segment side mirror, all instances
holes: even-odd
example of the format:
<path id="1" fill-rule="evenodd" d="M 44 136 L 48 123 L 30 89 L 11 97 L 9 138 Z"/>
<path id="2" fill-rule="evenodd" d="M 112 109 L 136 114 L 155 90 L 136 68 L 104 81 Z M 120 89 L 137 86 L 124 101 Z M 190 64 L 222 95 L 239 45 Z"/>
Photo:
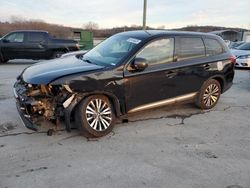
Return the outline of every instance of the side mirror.
<path id="1" fill-rule="evenodd" d="M 147 60 L 143 58 L 135 58 L 133 63 L 131 65 L 131 67 L 130 65 L 132 71 L 142 71 L 148 67 Z"/>
<path id="2" fill-rule="evenodd" d="M 10 41 L 9 40 L 4 38 L 3 40 L 2 38 L 3 43 L 9 43 Z"/>

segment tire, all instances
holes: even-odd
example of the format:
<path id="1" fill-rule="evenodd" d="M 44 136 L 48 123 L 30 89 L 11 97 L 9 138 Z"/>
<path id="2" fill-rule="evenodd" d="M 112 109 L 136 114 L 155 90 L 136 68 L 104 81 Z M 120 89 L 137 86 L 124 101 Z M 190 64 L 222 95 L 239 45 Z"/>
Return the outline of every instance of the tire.
<path id="1" fill-rule="evenodd" d="M 81 134 L 85 136 L 86 137 L 99 137 L 104 136 L 110 133 L 113 129 L 115 120 L 115 116 L 112 105 L 107 97 L 102 95 L 93 95 L 88 97 L 79 103 L 75 112 L 75 121 L 79 130 L 80 130 Z"/>
<path id="2" fill-rule="evenodd" d="M 52 56 L 53 59 L 58 58 L 60 58 L 62 55 L 63 54 L 65 53 L 62 51 L 55 51 Z"/>
<path id="3" fill-rule="evenodd" d="M 199 108 L 204 109 L 210 109 L 214 107 L 217 103 L 219 100 L 221 93 L 221 86 L 219 82 L 217 80 L 213 79 L 209 79 L 204 83 L 199 92 L 196 100 L 196 104 Z"/>
<path id="4" fill-rule="evenodd" d="M 0 64 L 6 63 L 10 60 L 7 59 L 1 60 L 1 57 L 0 60 Z"/>

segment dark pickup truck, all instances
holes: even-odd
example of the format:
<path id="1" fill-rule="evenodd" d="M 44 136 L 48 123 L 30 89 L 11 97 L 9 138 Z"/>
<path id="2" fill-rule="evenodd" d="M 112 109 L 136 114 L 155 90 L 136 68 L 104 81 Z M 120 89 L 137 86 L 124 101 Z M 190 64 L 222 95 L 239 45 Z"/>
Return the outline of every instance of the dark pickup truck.
<path id="1" fill-rule="evenodd" d="M 79 45 L 77 41 L 66 39 L 58 39 L 52 36 L 46 31 L 23 30 L 21 31 L 16 31 L 9 33 L 0 39 L 0 62 L 6 62 L 11 59 L 35 59 L 33 60 L 42 59 L 50 59 L 60 57 L 64 53 L 72 51 L 76 51 L 79 50 Z"/>

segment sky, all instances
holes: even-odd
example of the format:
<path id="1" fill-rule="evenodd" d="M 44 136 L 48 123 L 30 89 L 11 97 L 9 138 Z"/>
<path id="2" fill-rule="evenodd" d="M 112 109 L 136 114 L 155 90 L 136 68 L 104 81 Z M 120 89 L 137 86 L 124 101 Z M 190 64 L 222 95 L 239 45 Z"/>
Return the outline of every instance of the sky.
<path id="1" fill-rule="evenodd" d="M 10 21 L 12 16 L 14 16 L 26 19 L 38 19 L 46 22 L 75 27 L 81 27 L 85 24 L 90 21 L 97 23 L 100 28 L 110 28 L 120 26 L 142 25 L 142 18 L 143 0 L 69 0 L 0 0 L 0 21 Z M 148 0 L 147 13 L 147 26 L 156 27 L 163 26 L 168 29 L 184 27 L 188 25 L 209 25 L 231 27 L 238 27 L 250 29 L 250 0 Z"/>

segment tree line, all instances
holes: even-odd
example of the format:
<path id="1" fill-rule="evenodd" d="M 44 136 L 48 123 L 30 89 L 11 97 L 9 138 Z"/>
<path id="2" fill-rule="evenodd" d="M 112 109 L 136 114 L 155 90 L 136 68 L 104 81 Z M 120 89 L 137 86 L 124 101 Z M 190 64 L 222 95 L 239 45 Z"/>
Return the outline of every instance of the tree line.
<path id="1" fill-rule="evenodd" d="M 6 34 L 12 31 L 19 30 L 44 30 L 49 32 L 50 34 L 59 38 L 72 38 L 73 36 L 73 30 L 78 28 L 67 27 L 62 25 L 54 24 L 47 23 L 41 20 L 28 20 L 12 19 L 12 21 L 10 22 L 0 22 L 0 37 L 4 36 Z M 117 27 L 106 29 L 99 28 L 98 24 L 93 22 L 89 22 L 85 24 L 79 29 L 83 29 L 88 30 L 93 32 L 94 37 L 100 37 L 105 38 L 117 33 L 125 31 L 140 30 L 142 29 L 142 26 L 133 25 L 129 26 Z M 190 31 L 209 32 L 217 30 L 233 29 L 239 31 L 243 29 L 239 28 L 230 28 L 215 26 L 199 26 L 193 25 L 195 26 L 189 26 L 181 28 L 174 29 L 172 30 Z M 157 28 L 147 27 L 147 29 L 163 29 L 166 27 L 162 26 L 160 26 Z"/>

